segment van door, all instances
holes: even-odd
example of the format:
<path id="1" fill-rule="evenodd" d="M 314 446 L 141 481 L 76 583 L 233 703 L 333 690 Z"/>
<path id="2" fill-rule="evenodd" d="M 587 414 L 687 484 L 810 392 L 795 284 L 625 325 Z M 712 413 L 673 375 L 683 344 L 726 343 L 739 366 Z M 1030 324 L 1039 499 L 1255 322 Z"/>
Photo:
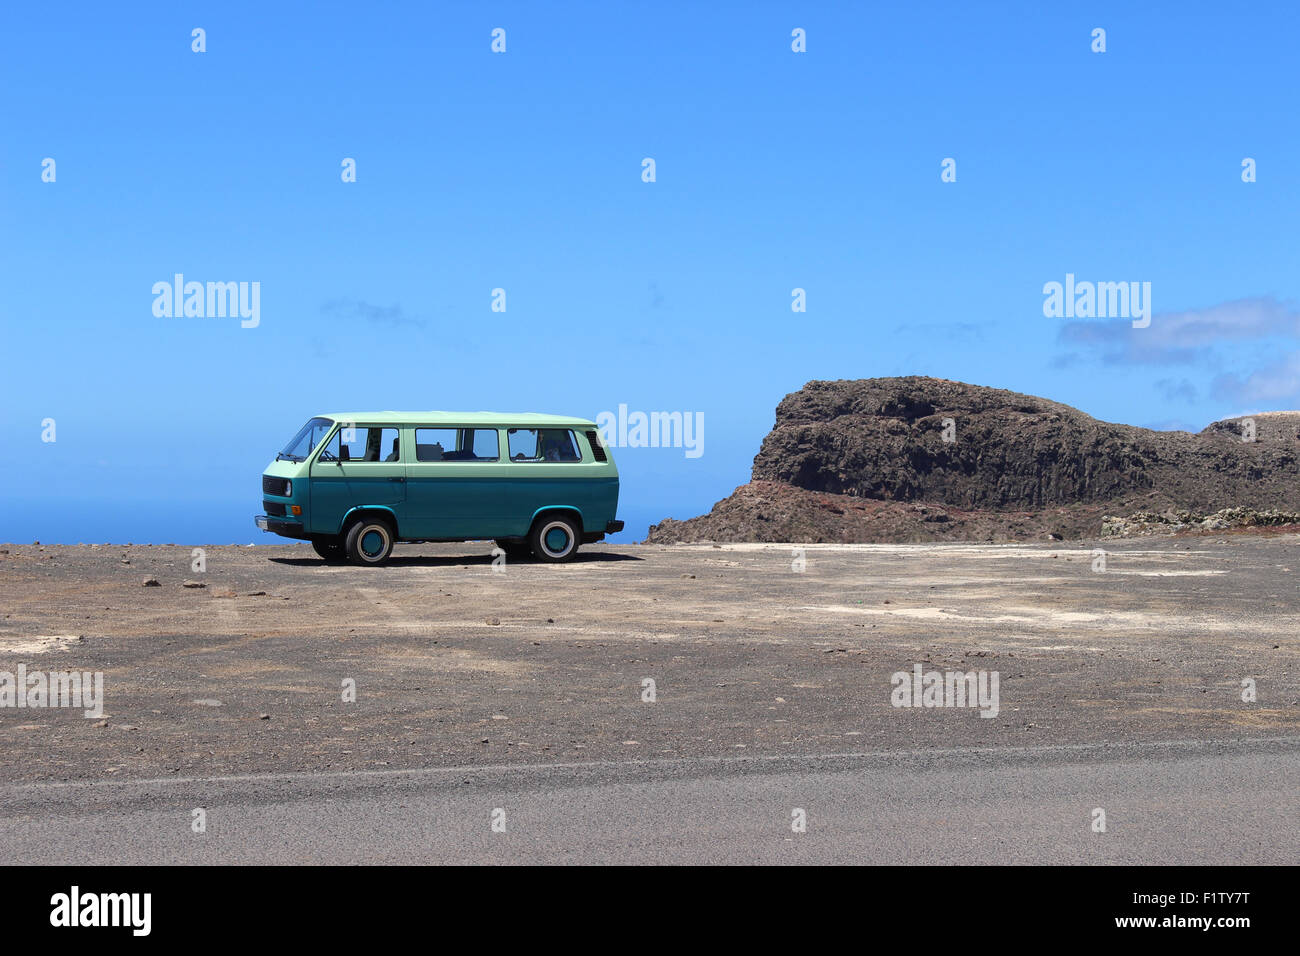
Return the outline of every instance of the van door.
<path id="1" fill-rule="evenodd" d="M 458 540 L 490 538 L 503 534 L 504 523 L 500 501 L 499 433 L 495 427 L 431 426 L 413 428 L 414 445 L 406 466 L 409 520 L 415 537 Z"/>
<path id="2" fill-rule="evenodd" d="M 405 521 L 406 478 L 398 428 L 389 426 L 349 425 L 338 430 L 311 468 L 313 530 L 325 533 L 338 533 L 345 514 L 354 508 L 369 505 L 386 507 L 397 516 L 400 536 L 410 536 Z"/>

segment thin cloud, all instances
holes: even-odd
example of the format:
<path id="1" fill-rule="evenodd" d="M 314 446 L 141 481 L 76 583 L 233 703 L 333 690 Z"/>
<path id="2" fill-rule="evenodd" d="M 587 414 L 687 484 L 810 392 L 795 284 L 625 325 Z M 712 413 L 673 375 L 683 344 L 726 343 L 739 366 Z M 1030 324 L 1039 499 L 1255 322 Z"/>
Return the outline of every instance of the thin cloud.
<path id="1" fill-rule="evenodd" d="M 1230 343 L 1280 338 L 1300 339 L 1300 310 L 1292 303 L 1284 303 L 1270 296 L 1241 298 L 1203 309 L 1157 313 L 1147 328 L 1133 328 L 1130 319 L 1068 322 L 1060 331 L 1059 340 L 1085 352 L 1090 352 L 1105 365 L 1188 365 L 1212 359 L 1217 347 Z"/>
<path id="2" fill-rule="evenodd" d="M 900 323 L 894 329 L 894 334 L 922 334 L 940 337 L 951 342 L 964 341 L 985 341 L 984 329 L 978 323 L 968 322 L 957 322 L 955 323 Z"/>
<path id="3" fill-rule="evenodd" d="M 1280 360 L 1257 370 L 1243 377 L 1233 374 L 1217 376 L 1212 385 L 1212 393 L 1216 398 L 1241 403 L 1275 403 L 1286 400 L 1294 406 L 1300 398 L 1300 352 L 1293 352 Z"/>
<path id="4" fill-rule="evenodd" d="M 362 320 L 373 324 L 393 327 L 406 326 L 424 328 L 428 324 L 425 320 L 406 315 L 401 305 L 379 306 L 360 300 L 344 298 L 330 301 L 321 307 L 322 315 L 349 320 Z"/>
<path id="5" fill-rule="evenodd" d="M 1195 386 L 1186 379 L 1177 380 L 1169 379 L 1161 379 L 1155 382 L 1155 386 L 1167 400 L 1176 401 L 1194 402 L 1197 398 L 1198 392 Z"/>
<path id="6" fill-rule="evenodd" d="M 1140 426 L 1146 428 L 1157 431 L 1181 431 L 1193 433 L 1200 432 L 1200 428 L 1182 419 L 1166 419 L 1158 421 L 1145 423 Z"/>

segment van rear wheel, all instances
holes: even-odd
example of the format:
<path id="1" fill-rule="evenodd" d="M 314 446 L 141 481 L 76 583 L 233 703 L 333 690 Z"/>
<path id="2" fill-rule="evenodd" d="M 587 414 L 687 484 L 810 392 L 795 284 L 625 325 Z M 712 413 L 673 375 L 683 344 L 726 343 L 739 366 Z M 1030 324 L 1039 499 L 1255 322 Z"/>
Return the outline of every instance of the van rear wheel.
<path id="1" fill-rule="evenodd" d="M 533 554 L 540 560 L 545 562 L 556 563 L 569 561 L 576 555 L 581 535 L 580 529 L 574 518 L 561 514 L 551 514 L 538 519 L 531 530 L 529 538 Z"/>
<path id="2" fill-rule="evenodd" d="M 348 559 L 358 565 L 374 566 L 382 564 L 391 554 L 394 541 L 393 528 L 384 519 L 363 517 L 355 522 L 348 531 L 345 544 Z"/>
<path id="3" fill-rule="evenodd" d="M 312 538 L 311 544 L 316 553 L 327 562 L 342 562 L 346 557 L 343 543 L 336 536 L 326 538 Z"/>

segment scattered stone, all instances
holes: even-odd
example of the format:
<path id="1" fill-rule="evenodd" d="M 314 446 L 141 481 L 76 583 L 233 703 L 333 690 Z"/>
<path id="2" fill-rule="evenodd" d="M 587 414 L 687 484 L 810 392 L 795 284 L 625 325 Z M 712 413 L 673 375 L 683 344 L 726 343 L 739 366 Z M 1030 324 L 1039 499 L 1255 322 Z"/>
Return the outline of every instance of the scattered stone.
<path id="1" fill-rule="evenodd" d="M 109 726 L 109 722 L 107 718 L 105 718 L 91 725 L 96 728 L 106 728 Z"/>
<path id="2" fill-rule="evenodd" d="M 259 720 L 271 720 L 270 715 L 265 713 L 261 713 L 263 714 L 259 714 Z"/>
<path id="3" fill-rule="evenodd" d="M 1128 517 L 1104 516 L 1102 520 L 1101 537 L 1134 537 L 1169 534 L 1191 531 L 1220 531 L 1233 528 L 1258 527 L 1270 527 L 1300 524 L 1300 513 L 1271 509 L 1259 509 L 1244 507 L 1234 507 L 1207 514 L 1188 510 L 1170 509 L 1163 512 L 1136 512 Z"/>
<path id="4" fill-rule="evenodd" d="M 486 624 L 490 626 L 499 626 L 500 622 L 499 618 L 495 617 L 490 617 L 486 619 Z"/>
<path id="5" fill-rule="evenodd" d="M 208 584 L 201 582 L 192 580 L 183 581 L 182 587 L 190 589 L 199 589 L 206 588 Z"/>
<path id="6" fill-rule="evenodd" d="M 143 580 L 142 585 L 144 587 L 161 587 L 160 581 L 156 578 L 148 577 Z"/>

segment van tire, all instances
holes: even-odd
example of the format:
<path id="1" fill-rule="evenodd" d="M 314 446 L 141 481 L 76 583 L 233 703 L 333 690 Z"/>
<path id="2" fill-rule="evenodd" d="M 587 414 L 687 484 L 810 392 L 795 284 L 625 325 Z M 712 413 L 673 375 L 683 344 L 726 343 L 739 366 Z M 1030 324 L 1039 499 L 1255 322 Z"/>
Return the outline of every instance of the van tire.
<path id="1" fill-rule="evenodd" d="M 581 529 L 578 523 L 572 516 L 563 513 L 553 512 L 540 517 L 535 521 L 529 536 L 529 540 L 533 554 L 538 560 L 549 563 L 560 563 L 572 560 L 576 554 L 581 540 Z"/>
<path id="2" fill-rule="evenodd" d="M 347 557 L 342 540 L 336 537 L 327 537 L 323 538 L 312 538 L 311 544 L 316 553 L 327 562 L 335 563 L 344 561 Z"/>
<path id="3" fill-rule="evenodd" d="M 395 538 L 394 529 L 388 521 L 383 518 L 364 516 L 355 521 L 350 527 L 346 535 L 345 546 L 347 557 L 354 564 L 365 566 L 377 566 L 383 564 L 391 554 Z"/>

